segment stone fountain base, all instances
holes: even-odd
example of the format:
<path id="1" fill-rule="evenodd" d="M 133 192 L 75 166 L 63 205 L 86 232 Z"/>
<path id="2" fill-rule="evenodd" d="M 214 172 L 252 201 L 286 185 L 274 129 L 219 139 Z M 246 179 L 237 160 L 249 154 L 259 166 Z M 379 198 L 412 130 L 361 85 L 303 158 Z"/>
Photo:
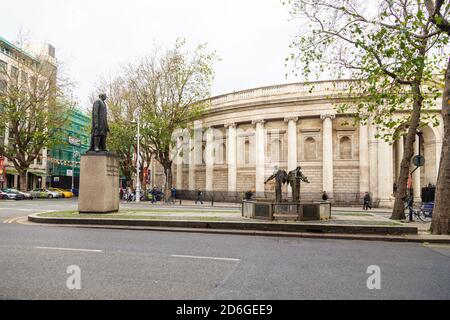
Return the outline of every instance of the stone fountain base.
<path id="1" fill-rule="evenodd" d="M 244 200 L 242 204 L 242 216 L 247 218 L 267 220 L 305 221 L 310 220 L 325 220 L 331 218 L 331 203 L 327 201 L 304 203 L 281 202 L 279 203 L 262 199 L 258 199 L 254 200 Z"/>

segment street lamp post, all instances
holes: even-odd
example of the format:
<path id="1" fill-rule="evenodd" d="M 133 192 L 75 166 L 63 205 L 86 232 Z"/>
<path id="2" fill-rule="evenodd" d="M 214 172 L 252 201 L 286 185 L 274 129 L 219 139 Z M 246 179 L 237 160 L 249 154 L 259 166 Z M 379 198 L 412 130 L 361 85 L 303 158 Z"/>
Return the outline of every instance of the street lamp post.
<path id="1" fill-rule="evenodd" d="M 140 131 L 140 112 L 138 108 L 137 113 L 137 147 L 136 166 L 137 179 L 136 186 L 136 198 L 135 200 L 137 203 L 140 202 L 141 185 L 140 180 Z"/>
<path id="2" fill-rule="evenodd" d="M 79 157 L 80 155 L 80 153 L 79 152 L 74 150 L 74 146 L 72 146 L 72 179 L 71 190 L 73 193 L 74 187 L 74 171 L 75 157 Z"/>

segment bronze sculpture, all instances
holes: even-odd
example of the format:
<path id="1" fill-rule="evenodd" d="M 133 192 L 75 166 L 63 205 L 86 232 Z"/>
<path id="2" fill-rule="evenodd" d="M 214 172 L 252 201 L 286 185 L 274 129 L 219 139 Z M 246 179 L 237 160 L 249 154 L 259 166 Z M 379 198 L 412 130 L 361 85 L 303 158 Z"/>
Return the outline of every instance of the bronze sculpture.
<path id="1" fill-rule="evenodd" d="M 300 201 L 300 181 L 304 182 L 309 183 L 309 181 L 307 177 L 301 172 L 301 168 L 299 165 L 297 168 L 289 172 L 287 181 L 290 185 L 292 189 L 292 202 L 296 203 Z"/>
<path id="2" fill-rule="evenodd" d="M 308 179 L 301 171 L 301 167 L 299 166 L 293 170 L 288 173 L 282 169 L 277 169 L 270 177 L 266 179 L 265 184 L 270 180 L 275 179 L 275 201 L 278 203 L 282 202 L 282 185 L 287 183 L 291 186 L 292 190 L 292 202 L 297 203 L 300 199 L 300 183 L 301 181 L 309 183 Z"/>
<path id="3" fill-rule="evenodd" d="M 91 139 L 90 148 L 88 152 L 107 152 L 106 147 L 106 143 L 107 133 L 110 131 L 108 126 L 107 117 L 107 110 L 105 101 L 107 98 L 106 94 L 99 94 L 99 99 L 94 102 L 92 112 L 92 122 Z"/>
<path id="4" fill-rule="evenodd" d="M 282 202 L 282 185 L 287 182 L 288 176 L 288 175 L 285 170 L 281 169 L 276 169 L 276 171 L 263 183 L 265 184 L 269 181 L 273 179 L 275 179 L 275 187 L 276 201 L 277 203 Z"/>

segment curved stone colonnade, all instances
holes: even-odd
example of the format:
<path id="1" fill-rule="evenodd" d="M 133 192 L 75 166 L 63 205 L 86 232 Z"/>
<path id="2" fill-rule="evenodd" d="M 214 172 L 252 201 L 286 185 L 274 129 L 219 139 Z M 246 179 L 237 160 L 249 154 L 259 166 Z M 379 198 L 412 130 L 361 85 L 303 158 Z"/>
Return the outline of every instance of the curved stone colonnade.
<path id="1" fill-rule="evenodd" d="M 201 120 L 194 122 L 194 136 L 185 135 L 177 137 L 177 150 L 183 150 L 174 158 L 174 185 L 182 195 L 194 197 L 196 190 L 203 190 L 208 198 L 213 196 L 218 201 L 238 201 L 247 190 L 255 189 L 257 196 L 272 197 L 274 190 L 273 183 L 264 184 L 265 179 L 272 174 L 275 167 L 291 170 L 300 165 L 311 184 L 302 184 L 301 191 L 302 199 L 312 200 L 320 199 L 322 192 L 326 191 L 334 203 L 349 204 L 360 203 L 364 192 L 370 192 L 375 205 L 390 207 L 393 203 L 393 192 L 404 143 L 400 140 L 393 145 L 376 138 L 377 128 L 373 125 L 352 126 L 349 115 L 335 113 L 334 105 L 339 93 L 345 92 L 350 82 L 345 80 L 316 82 L 311 85 L 299 83 L 257 88 L 213 97 L 208 111 Z M 415 197 L 420 195 L 420 188 L 429 183 L 435 184 L 442 142 L 443 131 L 441 127 L 427 127 L 423 130 L 422 153 L 426 158 L 426 166 L 415 172 L 413 179 Z M 289 191 L 287 185 L 284 191 L 288 197 Z M 440 116 L 438 106 L 435 111 Z"/>

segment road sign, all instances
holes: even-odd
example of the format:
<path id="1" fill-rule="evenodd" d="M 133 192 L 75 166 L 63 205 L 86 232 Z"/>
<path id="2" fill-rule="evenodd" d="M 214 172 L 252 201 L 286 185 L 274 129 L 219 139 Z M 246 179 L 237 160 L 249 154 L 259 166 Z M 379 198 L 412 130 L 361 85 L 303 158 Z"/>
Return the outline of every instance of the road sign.
<path id="1" fill-rule="evenodd" d="M 68 139 L 69 144 L 76 146 L 80 146 L 81 144 L 81 139 L 75 137 L 69 136 Z"/>
<path id="2" fill-rule="evenodd" d="M 73 176 L 73 170 L 71 169 L 67 169 L 66 172 L 66 176 Z"/>
<path id="3" fill-rule="evenodd" d="M 418 167 L 420 167 L 424 165 L 425 164 L 425 160 L 424 156 L 420 155 L 417 155 L 413 157 L 413 164 Z"/>

